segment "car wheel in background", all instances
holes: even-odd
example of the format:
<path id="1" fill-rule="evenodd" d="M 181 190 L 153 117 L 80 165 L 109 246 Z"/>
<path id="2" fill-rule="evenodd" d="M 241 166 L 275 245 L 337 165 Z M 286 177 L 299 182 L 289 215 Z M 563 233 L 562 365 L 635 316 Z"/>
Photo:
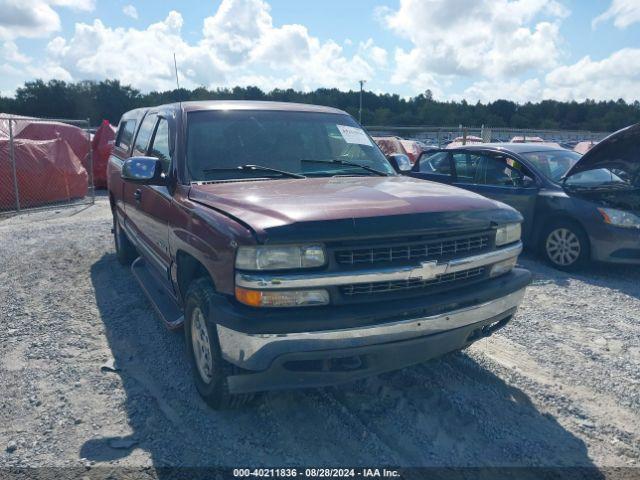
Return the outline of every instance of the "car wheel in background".
<path id="1" fill-rule="evenodd" d="M 215 292 L 210 281 L 204 277 L 194 281 L 187 291 L 185 303 L 185 320 L 184 324 L 188 355 L 192 368 L 196 387 L 199 393 L 208 404 L 215 409 L 235 408 L 247 403 L 254 395 L 234 395 L 229 392 L 227 381 L 227 377 L 233 374 L 235 368 L 222 358 L 214 319 L 213 302 Z"/>
<path id="2" fill-rule="evenodd" d="M 114 214 L 113 221 L 113 233 L 117 259 L 122 265 L 129 266 L 138 256 L 136 249 L 120 226 Z"/>
<path id="3" fill-rule="evenodd" d="M 546 261 L 552 266 L 561 270 L 570 271 L 577 269 L 583 266 L 590 256 L 590 249 L 588 237 L 580 226 L 575 223 L 568 220 L 554 222 L 544 229 L 541 238 L 541 252 Z"/>

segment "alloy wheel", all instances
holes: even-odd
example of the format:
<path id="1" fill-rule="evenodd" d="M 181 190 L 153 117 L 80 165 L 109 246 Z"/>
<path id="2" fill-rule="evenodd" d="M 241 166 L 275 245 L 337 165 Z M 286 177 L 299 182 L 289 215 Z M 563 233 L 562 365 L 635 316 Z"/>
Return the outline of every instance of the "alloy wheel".
<path id="1" fill-rule="evenodd" d="M 546 249 L 547 255 L 552 262 L 560 266 L 567 267 L 573 264 L 579 259 L 582 248 L 578 236 L 570 230 L 566 228 L 558 228 L 550 233 L 547 238 L 546 245 Z"/>
<path id="2" fill-rule="evenodd" d="M 213 377 L 213 360 L 210 342 L 205 319 L 200 308 L 193 308 L 191 323 L 191 341 L 196 365 L 201 378 L 206 384 L 210 383 Z"/>

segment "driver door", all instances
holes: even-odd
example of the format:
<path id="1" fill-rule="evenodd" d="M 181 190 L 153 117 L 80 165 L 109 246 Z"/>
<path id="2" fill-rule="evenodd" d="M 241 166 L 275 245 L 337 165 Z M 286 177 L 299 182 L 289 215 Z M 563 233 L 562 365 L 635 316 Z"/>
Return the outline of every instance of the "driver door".
<path id="1" fill-rule="evenodd" d="M 454 170 L 451 158 L 450 151 L 444 150 L 435 150 L 424 152 L 415 163 L 409 175 L 413 177 L 443 183 L 451 184 L 454 180 Z"/>
<path id="2" fill-rule="evenodd" d="M 509 205 L 519 211 L 524 216 L 523 231 L 523 238 L 527 238 L 532 231 L 536 204 L 539 187 L 535 181 L 518 161 L 502 153 L 459 150 L 460 151 L 452 151 L 452 158 L 455 175 L 454 185 L 459 187 L 464 188 Z"/>

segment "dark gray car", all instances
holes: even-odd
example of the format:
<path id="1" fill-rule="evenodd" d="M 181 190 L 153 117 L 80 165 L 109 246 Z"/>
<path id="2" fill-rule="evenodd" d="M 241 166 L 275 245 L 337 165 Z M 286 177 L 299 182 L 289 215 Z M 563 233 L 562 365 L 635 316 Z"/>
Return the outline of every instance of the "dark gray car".
<path id="1" fill-rule="evenodd" d="M 611 134 L 583 156 L 560 147 L 535 143 L 506 143 L 471 145 L 454 149 L 434 150 L 424 153 L 409 174 L 414 177 L 446 183 L 468 189 L 510 205 L 524 215 L 523 238 L 525 245 L 538 249 L 551 264 L 561 269 L 574 269 L 590 259 L 603 262 L 640 264 L 640 123 Z"/>

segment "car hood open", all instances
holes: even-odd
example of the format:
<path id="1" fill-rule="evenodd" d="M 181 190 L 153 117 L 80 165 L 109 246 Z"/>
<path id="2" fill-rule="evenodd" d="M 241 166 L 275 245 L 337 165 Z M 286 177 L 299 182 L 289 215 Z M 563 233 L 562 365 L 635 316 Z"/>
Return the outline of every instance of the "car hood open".
<path id="1" fill-rule="evenodd" d="M 339 177 L 194 184 L 189 193 L 189 199 L 215 209 L 241 221 L 261 236 L 268 236 L 270 240 L 280 237 L 290 240 L 295 237 L 331 238 L 350 237 L 354 235 L 372 235 L 401 234 L 450 228 L 488 228 L 492 222 L 519 221 L 519 215 L 510 207 L 471 192 L 442 184 L 405 177 Z"/>
<path id="2" fill-rule="evenodd" d="M 632 180 L 632 184 L 640 187 L 640 122 L 620 130 L 610 135 L 590 149 L 565 175 L 565 179 L 580 172 L 602 168 L 625 170 Z"/>

